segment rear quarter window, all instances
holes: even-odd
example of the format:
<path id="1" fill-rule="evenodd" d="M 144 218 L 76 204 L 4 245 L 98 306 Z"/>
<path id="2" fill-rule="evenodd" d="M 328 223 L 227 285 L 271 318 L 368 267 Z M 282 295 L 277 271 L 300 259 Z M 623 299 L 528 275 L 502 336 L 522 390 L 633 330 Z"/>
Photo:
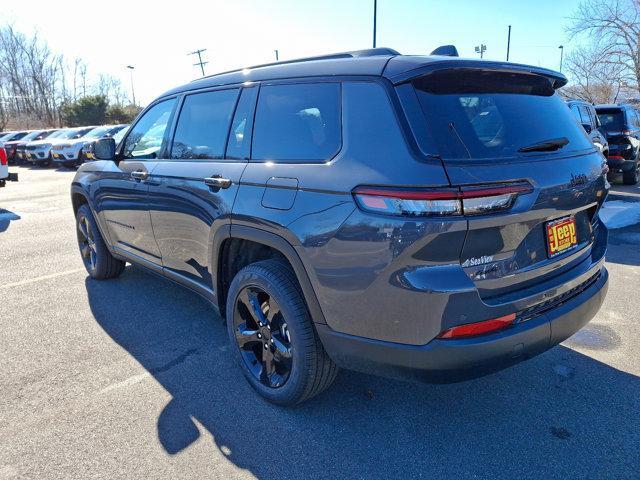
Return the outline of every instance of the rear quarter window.
<path id="1" fill-rule="evenodd" d="M 252 159 L 263 161 L 299 162 L 329 161 L 339 150 L 341 145 L 341 108 L 339 83 L 302 83 L 294 84 L 263 86 L 259 94 L 254 126 L 252 148 Z"/>

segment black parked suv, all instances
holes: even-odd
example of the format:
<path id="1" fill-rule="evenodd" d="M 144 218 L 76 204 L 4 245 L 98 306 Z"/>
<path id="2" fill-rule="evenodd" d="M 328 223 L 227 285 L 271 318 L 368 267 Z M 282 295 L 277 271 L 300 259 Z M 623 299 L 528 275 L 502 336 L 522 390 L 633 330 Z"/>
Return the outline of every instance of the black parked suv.
<path id="1" fill-rule="evenodd" d="M 605 131 L 601 126 L 600 122 L 593 104 L 580 100 L 568 100 L 566 105 L 570 108 L 576 119 L 582 126 L 592 142 L 603 154 L 607 158 L 609 154 L 609 147 Z"/>
<path id="2" fill-rule="evenodd" d="M 541 353 L 575 333 L 595 315 L 607 291 L 608 275 L 604 262 L 608 231 L 597 215 L 608 191 L 604 160 L 555 91 L 568 81 L 560 73 L 536 67 L 447 56 L 403 56 L 390 49 L 373 49 L 249 68 L 204 78 L 164 93 L 140 114 L 117 147 L 113 139 L 100 139 L 95 144 L 96 161 L 81 165 L 70 188 L 80 251 L 89 275 L 96 280 L 117 277 L 129 262 L 188 287 L 210 301 L 226 321 L 234 357 L 248 382 L 267 400 L 284 405 L 299 403 L 329 387 L 340 367 L 446 383 L 484 374 Z"/>
<path id="3" fill-rule="evenodd" d="M 621 104 L 619 105 L 596 105 L 596 111 L 602 127 L 606 133 L 609 146 L 608 164 L 612 174 L 617 173 L 622 173 L 624 183 L 630 185 L 637 185 L 640 168 L 640 116 L 637 110 L 629 105 Z"/>

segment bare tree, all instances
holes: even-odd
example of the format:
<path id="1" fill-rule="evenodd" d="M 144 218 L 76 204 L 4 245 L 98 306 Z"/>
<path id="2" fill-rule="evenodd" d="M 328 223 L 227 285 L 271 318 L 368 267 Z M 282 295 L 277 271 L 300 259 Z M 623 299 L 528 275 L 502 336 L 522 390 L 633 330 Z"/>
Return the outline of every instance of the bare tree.
<path id="1" fill-rule="evenodd" d="M 619 68 L 621 82 L 637 89 L 640 84 L 640 0 L 590 0 L 582 2 L 570 18 L 571 22 L 567 30 L 571 37 L 585 35 L 597 46 L 600 53 L 599 63 L 613 67 Z"/>
<path id="2" fill-rule="evenodd" d="M 565 71 L 572 80 L 568 86 L 562 89 L 562 93 L 567 97 L 581 99 L 593 103 L 605 103 L 616 102 L 625 84 L 624 66 L 616 63 L 607 62 L 608 54 L 594 46 L 575 48 L 567 58 Z"/>
<path id="3" fill-rule="evenodd" d="M 122 87 L 121 81 L 117 78 L 111 75 L 104 74 L 100 74 L 97 81 L 94 86 L 94 95 L 98 95 L 106 97 L 110 102 L 116 105 L 123 105 L 126 97 Z"/>
<path id="4" fill-rule="evenodd" d="M 65 90 L 64 66 L 62 56 L 52 53 L 46 44 L 42 42 L 35 36 L 28 38 L 10 25 L 0 29 L 0 88 L 4 100 L 3 106 L 11 116 L 21 118 L 28 123 L 34 123 L 40 125 L 54 125 L 58 117 L 57 112 L 61 98 L 59 94 Z"/>

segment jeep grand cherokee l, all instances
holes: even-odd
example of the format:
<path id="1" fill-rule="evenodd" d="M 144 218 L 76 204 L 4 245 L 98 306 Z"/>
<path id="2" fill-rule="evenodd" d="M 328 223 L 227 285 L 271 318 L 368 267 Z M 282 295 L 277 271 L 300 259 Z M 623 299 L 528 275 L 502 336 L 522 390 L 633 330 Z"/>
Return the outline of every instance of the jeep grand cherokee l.
<path id="1" fill-rule="evenodd" d="M 96 280 L 118 277 L 128 261 L 188 287 L 210 301 L 226 321 L 232 353 L 246 379 L 259 394 L 276 404 L 289 405 L 303 401 L 329 387 L 339 367 L 444 383 L 481 375 L 543 352 L 576 332 L 596 314 L 605 295 L 609 278 L 604 262 L 608 231 L 597 215 L 608 191 L 603 158 L 555 91 L 568 81 L 562 74 L 537 67 L 446 56 L 403 56 L 390 49 L 373 49 L 249 68 L 200 79 L 161 95 L 140 114 L 116 149 L 113 138 L 95 142 L 96 161 L 81 165 L 70 187 L 80 252 L 89 275 Z"/>

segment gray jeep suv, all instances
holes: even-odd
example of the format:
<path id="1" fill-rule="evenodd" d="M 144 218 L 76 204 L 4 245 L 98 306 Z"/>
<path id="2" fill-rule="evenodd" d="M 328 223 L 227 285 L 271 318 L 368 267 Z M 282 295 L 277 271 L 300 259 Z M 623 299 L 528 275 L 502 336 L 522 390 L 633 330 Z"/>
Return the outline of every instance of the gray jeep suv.
<path id="1" fill-rule="evenodd" d="M 81 166 L 70 188 L 80 251 L 89 275 L 96 280 L 117 277 L 129 262 L 188 287 L 208 300 L 226 322 L 232 349 L 241 371 L 258 394 L 281 406 L 299 403 L 328 388 L 340 367 L 444 383 L 482 375 L 540 353 L 569 337 L 594 317 L 606 293 L 608 276 L 604 261 L 608 232 L 597 214 L 608 192 L 605 161 L 555 91 L 568 81 L 559 73 L 541 68 L 508 63 L 460 59 L 453 55 L 403 56 L 390 49 L 371 49 L 248 68 L 203 78 L 164 93 L 141 113 L 118 145 L 110 138 L 95 142 L 96 161 Z"/>

